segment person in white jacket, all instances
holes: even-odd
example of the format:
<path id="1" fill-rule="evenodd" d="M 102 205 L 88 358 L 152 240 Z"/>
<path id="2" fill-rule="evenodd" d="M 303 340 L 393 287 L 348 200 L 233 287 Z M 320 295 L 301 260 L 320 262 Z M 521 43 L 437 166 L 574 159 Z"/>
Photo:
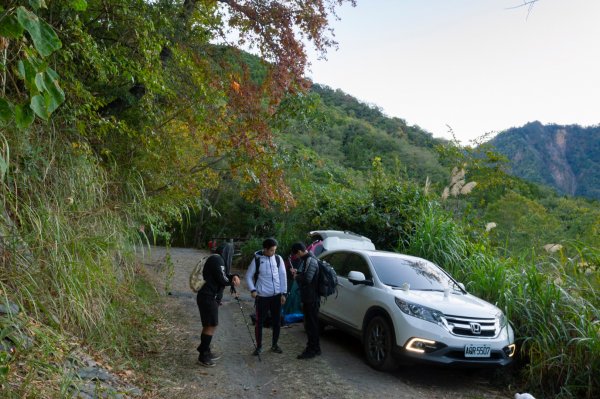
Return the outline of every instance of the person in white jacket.
<path id="1" fill-rule="evenodd" d="M 255 298 L 256 318 L 255 330 L 256 342 L 256 348 L 253 354 L 258 356 L 262 351 L 262 330 L 266 316 L 270 310 L 272 324 L 272 340 L 271 351 L 275 353 L 282 353 L 282 349 L 278 345 L 278 341 L 280 333 L 280 328 L 281 306 L 285 304 L 287 292 L 287 283 L 286 272 L 284 262 L 281 256 L 275 254 L 278 243 L 274 238 L 268 238 L 263 241 L 263 250 L 255 252 L 255 256 L 248 268 L 245 276 L 247 285 L 253 298 Z"/>

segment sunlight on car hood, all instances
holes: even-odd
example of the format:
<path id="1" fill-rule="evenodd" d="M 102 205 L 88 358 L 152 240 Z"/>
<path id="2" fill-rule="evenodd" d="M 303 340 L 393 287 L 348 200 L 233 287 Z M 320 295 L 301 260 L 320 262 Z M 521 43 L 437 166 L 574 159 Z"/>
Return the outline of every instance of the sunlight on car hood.
<path id="1" fill-rule="evenodd" d="M 448 315 L 458 315 L 474 317 L 493 317 L 500 311 L 497 307 L 489 303 L 470 294 L 455 294 L 451 293 L 445 298 L 444 292 L 411 290 L 405 291 L 396 289 L 392 289 L 395 296 L 402 300 L 437 310 Z"/>

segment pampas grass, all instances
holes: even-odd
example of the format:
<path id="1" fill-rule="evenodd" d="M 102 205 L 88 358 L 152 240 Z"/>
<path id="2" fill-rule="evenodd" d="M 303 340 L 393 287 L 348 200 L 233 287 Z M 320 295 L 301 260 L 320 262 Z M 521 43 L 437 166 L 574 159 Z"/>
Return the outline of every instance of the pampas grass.
<path id="1" fill-rule="evenodd" d="M 559 251 L 563 248 L 562 245 L 558 244 L 547 244 L 542 247 L 549 253 L 554 253 Z"/>
<path id="2" fill-rule="evenodd" d="M 460 190 L 460 194 L 465 195 L 469 194 L 477 184 L 476 182 L 472 181 L 473 182 L 466 183 Z"/>
<path id="3" fill-rule="evenodd" d="M 497 224 L 494 222 L 490 222 L 485 225 L 485 231 L 488 232 L 497 227 Z"/>
<path id="4" fill-rule="evenodd" d="M 474 181 L 466 183 L 465 176 L 466 172 L 464 168 L 459 169 L 455 166 L 452 170 L 450 180 L 450 184 L 444 188 L 441 198 L 445 201 L 450 195 L 453 197 L 457 197 L 460 195 L 466 195 L 470 193 L 475 187 L 478 184 Z"/>

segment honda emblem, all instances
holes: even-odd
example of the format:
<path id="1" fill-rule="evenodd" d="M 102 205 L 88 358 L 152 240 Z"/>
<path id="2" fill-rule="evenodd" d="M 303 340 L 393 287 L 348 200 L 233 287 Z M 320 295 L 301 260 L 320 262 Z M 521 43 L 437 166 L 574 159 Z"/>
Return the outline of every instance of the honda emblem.
<path id="1" fill-rule="evenodd" d="M 470 323 L 470 328 L 472 333 L 476 335 L 482 334 L 481 333 L 481 325 L 478 323 Z"/>

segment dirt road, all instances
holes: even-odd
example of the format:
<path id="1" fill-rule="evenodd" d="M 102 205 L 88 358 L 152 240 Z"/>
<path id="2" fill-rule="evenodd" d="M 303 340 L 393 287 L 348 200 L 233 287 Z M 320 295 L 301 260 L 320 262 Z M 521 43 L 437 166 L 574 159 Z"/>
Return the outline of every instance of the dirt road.
<path id="1" fill-rule="evenodd" d="M 278 354 L 265 351 L 260 360 L 251 354 L 254 347 L 246 324 L 254 307 L 247 290 L 242 285 L 241 310 L 237 301 L 226 294 L 219 314 L 220 322 L 212 346 L 223 355 L 216 367 L 208 368 L 198 365 L 196 348 L 199 343 L 201 324 L 194 296 L 188 287 L 188 277 L 192 268 L 206 252 L 190 249 L 172 248 L 169 255 L 174 268 L 168 268 L 165 248 L 155 247 L 141 256 L 142 261 L 160 293 L 166 294 L 163 309 L 167 325 L 163 326 L 164 348 L 151 360 L 155 365 L 152 370 L 153 378 L 160 382 L 156 397 L 181 399 L 194 398 L 358 398 L 362 399 L 375 398 L 470 398 L 510 398 L 511 394 L 493 388 L 494 374 L 488 371 L 443 369 L 421 366 L 403 367 L 393 372 L 385 373 L 372 370 L 364 361 L 359 341 L 335 329 L 327 329 L 321 338 L 322 356 L 309 360 L 297 360 L 295 356 L 301 352 L 307 340 L 301 323 L 282 329 L 280 343 L 284 353 Z M 263 342 L 270 343 L 270 330 L 265 329 Z M 170 281 L 170 285 L 165 288 L 165 281 Z"/>

